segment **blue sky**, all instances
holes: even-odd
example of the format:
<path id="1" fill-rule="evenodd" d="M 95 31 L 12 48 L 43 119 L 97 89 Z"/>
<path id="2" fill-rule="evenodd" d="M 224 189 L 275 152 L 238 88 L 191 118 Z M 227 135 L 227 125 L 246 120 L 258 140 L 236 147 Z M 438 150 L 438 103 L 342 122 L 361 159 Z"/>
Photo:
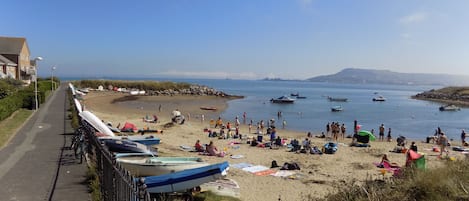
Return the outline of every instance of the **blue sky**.
<path id="1" fill-rule="evenodd" d="M 126 76 L 253 79 L 268 77 L 277 77 L 291 79 L 303 79 L 320 75 L 335 73 L 347 67 L 382 69 L 410 73 L 426 73 L 469 74 L 469 1 L 463 0 L 442 1 L 432 0 L 395 0 L 391 1 L 377 0 L 228 0 L 142 0 L 136 1 L 102 0 L 98 1 L 86 0 L 75 1 L 53 0 L 45 1 L 29 0 L 3 0 L 0 15 L 0 35 L 26 37 L 33 57 L 41 55 L 44 59 L 39 65 L 39 76 L 49 76 L 51 67 L 57 66 L 56 73 L 61 76 Z"/>

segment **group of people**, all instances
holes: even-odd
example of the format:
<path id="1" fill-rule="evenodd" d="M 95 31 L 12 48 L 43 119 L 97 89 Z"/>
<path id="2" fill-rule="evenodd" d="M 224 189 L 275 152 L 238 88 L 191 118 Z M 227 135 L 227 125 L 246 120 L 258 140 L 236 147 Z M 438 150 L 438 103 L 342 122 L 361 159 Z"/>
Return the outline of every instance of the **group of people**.
<path id="1" fill-rule="evenodd" d="M 346 134 L 346 128 L 345 124 L 341 124 L 340 126 L 339 122 L 333 122 L 329 123 L 329 121 L 326 126 L 326 135 L 327 135 L 331 134 L 333 139 L 333 140 L 338 141 L 339 135 L 344 139 Z"/>
<path id="2" fill-rule="evenodd" d="M 379 138 L 377 138 L 381 141 L 384 141 L 384 137 L 386 129 L 384 125 L 385 124 L 381 124 L 378 129 L 379 133 Z M 388 128 L 388 132 L 386 137 L 386 141 L 391 142 L 392 140 L 391 128 Z M 372 128 L 371 133 L 374 134 L 374 129 L 373 130 Z"/>
<path id="3" fill-rule="evenodd" d="M 225 152 L 223 151 L 219 151 L 215 145 L 214 145 L 213 141 L 210 141 L 209 144 L 205 145 L 205 147 L 201 145 L 200 140 L 197 140 L 194 146 L 196 152 L 205 153 L 206 155 L 213 156 L 223 157 L 225 154 Z"/>

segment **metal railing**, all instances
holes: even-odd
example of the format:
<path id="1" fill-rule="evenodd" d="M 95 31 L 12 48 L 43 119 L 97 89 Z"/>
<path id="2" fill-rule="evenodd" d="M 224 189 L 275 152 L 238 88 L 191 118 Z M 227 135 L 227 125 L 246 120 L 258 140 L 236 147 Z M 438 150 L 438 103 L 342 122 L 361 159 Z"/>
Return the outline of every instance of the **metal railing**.
<path id="1" fill-rule="evenodd" d="M 89 159 L 91 162 L 96 164 L 96 170 L 99 178 L 102 200 L 107 201 L 150 201 L 150 194 L 145 190 L 145 185 L 134 177 L 116 161 L 112 153 L 109 152 L 101 143 L 96 136 L 94 128 L 90 126 L 87 122 L 82 120 L 79 125 L 84 131 L 88 142 L 85 149 Z"/>

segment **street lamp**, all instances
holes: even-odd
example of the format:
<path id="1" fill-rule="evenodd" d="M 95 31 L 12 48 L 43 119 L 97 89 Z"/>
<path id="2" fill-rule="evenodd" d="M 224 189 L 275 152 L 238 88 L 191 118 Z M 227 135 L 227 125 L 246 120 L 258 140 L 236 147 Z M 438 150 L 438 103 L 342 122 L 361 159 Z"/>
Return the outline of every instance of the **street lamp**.
<path id="1" fill-rule="evenodd" d="M 52 66 L 51 71 L 51 91 L 54 91 L 54 87 L 55 89 L 54 84 L 53 77 L 53 73 L 56 68 L 56 66 Z"/>
<path id="2" fill-rule="evenodd" d="M 41 57 L 37 57 L 34 59 L 35 63 L 35 109 L 37 112 L 38 108 L 38 103 L 37 88 L 37 73 L 38 65 L 38 61 L 42 61 L 44 59 Z"/>

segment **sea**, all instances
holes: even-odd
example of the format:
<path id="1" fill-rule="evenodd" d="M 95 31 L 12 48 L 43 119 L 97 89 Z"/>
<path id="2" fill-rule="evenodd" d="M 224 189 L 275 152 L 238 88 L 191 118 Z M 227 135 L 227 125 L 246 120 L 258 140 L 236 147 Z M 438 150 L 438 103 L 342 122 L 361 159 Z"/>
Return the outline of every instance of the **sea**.
<path id="1" fill-rule="evenodd" d="M 364 84 L 349 84 L 323 83 L 300 81 L 235 80 L 227 79 L 176 79 L 154 78 L 154 80 L 165 80 L 205 85 L 232 95 L 241 95 L 245 98 L 228 101 L 228 107 L 221 115 L 222 119 L 234 121 L 237 115 L 242 122 L 243 113 L 246 112 L 247 122 L 253 119 L 254 124 L 262 120 L 266 122 L 271 119 L 275 119 L 277 127 L 282 127 L 281 121 L 285 120 L 287 129 L 306 132 L 320 133 L 325 131 L 326 124 L 330 122 L 337 122 L 345 124 L 349 134 L 353 131 L 355 119 L 362 130 L 369 130 L 374 129 L 376 135 L 379 125 L 384 124 L 387 133 L 389 127 L 392 131 L 392 137 L 395 138 L 401 135 L 409 139 L 424 140 L 428 136 L 434 135 L 436 129 L 440 127 L 450 139 L 460 141 L 460 136 L 462 129 L 468 130 L 469 124 L 469 109 L 463 108 L 459 111 L 439 111 L 440 103 L 412 99 L 411 96 L 428 90 L 441 88 L 442 86 L 396 85 Z M 292 104 L 281 104 L 271 103 L 270 99 L 285 95 L 289 96 L 298 93 L 306 99 L 298 99 Z M 348 102 L 332 102 L 327 99 L 328 96 L 333 97 L 347 98 Z M 384 96 L 387 101 L 379 102 L 372 101 L 373 97 Z M 344 111 L 336 112 L 330 111 L 332 106 L 341 106 Z M 278 118 L 279 111 L 283 115 Z M 131 81 L 140 79 L 127 79 Z M 147 78 L 139 80 L 150 80 Z"/>

